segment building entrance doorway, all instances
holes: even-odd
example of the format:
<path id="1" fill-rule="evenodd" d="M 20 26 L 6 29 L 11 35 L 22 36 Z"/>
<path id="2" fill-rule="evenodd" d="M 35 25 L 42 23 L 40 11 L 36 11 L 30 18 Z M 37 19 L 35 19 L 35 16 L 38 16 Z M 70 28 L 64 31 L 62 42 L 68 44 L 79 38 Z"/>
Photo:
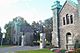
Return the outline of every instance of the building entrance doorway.
<path id="1" fill-rule="evenodd" d="M 68 50 L 72 48 L 72 36 L 70 32 L 66 33 L 66 49 L 68 49 Z"/>

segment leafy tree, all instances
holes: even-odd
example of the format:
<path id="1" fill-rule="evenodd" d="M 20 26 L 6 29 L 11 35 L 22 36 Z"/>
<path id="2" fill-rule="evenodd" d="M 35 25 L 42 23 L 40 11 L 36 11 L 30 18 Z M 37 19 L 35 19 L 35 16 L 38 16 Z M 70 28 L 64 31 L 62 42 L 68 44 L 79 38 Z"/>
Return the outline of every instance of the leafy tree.
<path id="1" fill-rule="evenodd" d="M 50 42 L 51 43 L 51 40 L 52 40 L 53 20 L 52 20 L 52 17 L 48 19 L 45 20 L 44 22 L 40 21 L 36 23 L 35 21 L 33 21 L 32 26 L 34 28 L 34 30 L 36 30 L 36 31 L 38 30 L 39 32 L 44 31 L 46 33 L 46 38 L 48 42 Z M 44 25 L 45 27 L 43 27 Z M 39 30 L 39 29 L 41 29 Z M 35 36 L 37 38 L 37 37 Z M 40 35 L 39 35 L 40 36 Z M 40 38 L 40 37 L 39 38 Z"/>
<path id="2" fill-rule="evenodd" d="M 44 30 L 45 28 L 44 32 L 45 30 L 46 36 L 47 41 L 51 43 L 52 37 L 53 24 L 53 22 L 52 17 L 50 18 L 45 20 L 43 24 L 45 26 Z"/>
<path id="3" fill-rule="evenodd" d="M 6 29 L 6 33 L 5 36 L 6 34 L 5 40 L 6 38 L 6 44 L 9 44 L 11 39 L 11 22 L 10 22 L 4 26 L 4 29 Z"/>
<path id="4" fill-rule="evenodd" d="M 18 25 L 18 29 L 20 29 L 19 33 L 20 32 L 24 32 L 27 26 L 28 27 L 32 27 L 27 23 L 28 22 L 21 17 L 19 16 L 15 18 L 14 17 L 13 21 L 10 22 L 4 26 L 4 29 L 6 29 L 6 40 L 7 44 L 12 44 L 12 37 L 14 33 L 15 35 L 15 23 L 19 24 Z"/>
<path id="5" fill-rule="evenodd" d="M 1 26 L 0 29 L 0 45 L 1 43 L 3 33 L 1 31 Z"/>
<path id="6" fill-rule="evenodd" d="M 32 24 L 33 25 L 31 25 L 34 30 L 34 35 L 33 33 L 34 37 L 34 41 L 36 41 L 36 42 L 40 40 L 40 33 L 42 29 L 41 28 L 42 25 L 38 22 L 33 21 Z"/>

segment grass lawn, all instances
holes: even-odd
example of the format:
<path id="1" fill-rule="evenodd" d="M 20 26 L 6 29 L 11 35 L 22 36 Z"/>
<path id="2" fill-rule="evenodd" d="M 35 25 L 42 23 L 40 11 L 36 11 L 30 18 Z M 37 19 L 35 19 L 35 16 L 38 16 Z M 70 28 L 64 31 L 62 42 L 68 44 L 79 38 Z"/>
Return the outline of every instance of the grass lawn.
<path id="1" fill-rule="evenodd" d="M 4 45 L 0 46 L 0 48 L 9 47 L 11 47 L 11 45 Z"/>
<path id="2" fill-rule="evenodd" d="M 39 50 L 34 50 L 22 51 L 16 51 L 16 53 L 54 53 L 47 49 L 41 49 Z"/>

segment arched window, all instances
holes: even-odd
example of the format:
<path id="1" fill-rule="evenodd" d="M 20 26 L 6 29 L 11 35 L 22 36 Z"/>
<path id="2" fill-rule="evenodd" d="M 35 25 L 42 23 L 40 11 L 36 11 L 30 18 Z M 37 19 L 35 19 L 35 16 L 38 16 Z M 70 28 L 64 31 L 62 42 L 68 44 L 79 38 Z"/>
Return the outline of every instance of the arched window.
<path id="1" fill-rule="evenodd" d="M 70 15 L 71 25 L 73 22 L 73 15 Z"/>
<path id="2" fill-rule="evenodd" d="M 69 17 L 67 13 L 66 16 L 66 23 L 69 24 Z"/>
<path id="3" fill-rule="evenodd" d="M 63 17 L 63 25 L 65 25 L 65 17 Z"/>

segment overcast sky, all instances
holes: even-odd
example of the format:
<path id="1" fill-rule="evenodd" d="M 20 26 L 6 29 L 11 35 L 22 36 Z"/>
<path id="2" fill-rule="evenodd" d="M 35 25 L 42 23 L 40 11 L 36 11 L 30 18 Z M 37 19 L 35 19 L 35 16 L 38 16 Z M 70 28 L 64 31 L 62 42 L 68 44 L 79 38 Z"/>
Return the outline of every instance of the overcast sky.
<path id="1" fill-rule="evenodd" d="M 28 23 L 32 23 L 32 21 L 35 21 L 44 20 L 51 17 L 52 15 L 51 7 L 54 1 L 55 0 L 0 0 L 0 25 L 3 31 L 5 31 L 3 29 L 4 25 L 10 21 L 12 21 L 12 19 L 18 16 L 20 16 L 24 18 L 26 20 L 27 20 Z M 65 1 L 66 0 L 61 0 L 61 4 L 63 4 Z"/>

